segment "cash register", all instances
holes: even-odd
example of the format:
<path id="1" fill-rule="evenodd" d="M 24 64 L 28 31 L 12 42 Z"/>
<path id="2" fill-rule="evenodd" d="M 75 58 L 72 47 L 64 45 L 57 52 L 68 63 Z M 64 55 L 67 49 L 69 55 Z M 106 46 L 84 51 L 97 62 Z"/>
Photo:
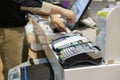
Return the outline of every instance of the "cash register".
<path id="1" fill-rule="evenodd" d="M 78 33 L 65 33 L 67 34 L 62 34 L 58 36 L 54 39 L 52 43 L 52 47 L 55 52 L 55 53 L 58 57 L 58 62 L 65 68 L 69 68 L 76 65 L 77 63 L 77 65 L 81 65 L 85 63 L 92 64 L 96 65 L 101 64 L 102 60 L 102 54 L 100 48 L 94 43 L 88 40 L 86 37 L 82 36 L 82 34 Z"/>

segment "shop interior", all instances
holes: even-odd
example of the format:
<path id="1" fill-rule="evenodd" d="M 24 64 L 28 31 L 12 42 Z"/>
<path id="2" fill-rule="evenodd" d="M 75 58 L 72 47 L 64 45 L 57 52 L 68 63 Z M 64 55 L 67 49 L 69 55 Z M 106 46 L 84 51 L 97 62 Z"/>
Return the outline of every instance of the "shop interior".
<path id="1" fill-rule="evenodd" d="M 49 16 L 43 15 L 40 16 L 35 14 L 29 14 L 29 21 L 27 25 L 25 26 L 26 34 L 26 39 L 27 37 L 26 43 L 24 46 L 24 53 L 28 53 L 28 55 L 24 55 L 25 59 L 20 65 L 16 66 L 9 70 L 8 77 L 10 78 L 7 80 L 120 80 L 120 75 L 119 77 L 120 71 L 120 39 L 119 35 L 120 25 L 120 1 L 118 0 L 44 0 L 58 6 L 73 10 L 75 12 L 77 20 L 74 24 L 70 24 L 64 21 L 67 31 L 68 32 L 59 32 L 50 22 Z"/>

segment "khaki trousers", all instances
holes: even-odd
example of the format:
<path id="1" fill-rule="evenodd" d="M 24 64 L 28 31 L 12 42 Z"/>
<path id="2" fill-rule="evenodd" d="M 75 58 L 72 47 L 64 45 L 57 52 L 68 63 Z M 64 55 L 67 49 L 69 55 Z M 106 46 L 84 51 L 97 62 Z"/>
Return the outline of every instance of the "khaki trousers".
<path id="1" fill-rule="evenodd" d="M 0 80 L 4 80 L 4 77 L 2 72 L 3 68 L 3 66 L 2 61 L 0 56 Z"/>
<path id="2" fill-rule="evenodd" d="M 9 69 L 21 63 L 22 57 L 23 42 L 25 34 L 25 32 L 24 27 L 19 27 L 21 28 L 0 28 L 0 54 L 4 68 L 3 71 L 5 78 L 5 80 L 7 80 L 8 73 Z"/>

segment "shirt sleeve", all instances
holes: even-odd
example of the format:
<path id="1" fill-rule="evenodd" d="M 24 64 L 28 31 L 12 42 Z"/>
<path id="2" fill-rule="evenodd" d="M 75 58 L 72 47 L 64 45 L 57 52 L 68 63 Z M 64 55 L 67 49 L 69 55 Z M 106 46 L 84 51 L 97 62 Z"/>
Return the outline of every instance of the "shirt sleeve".
<path id="1" fill-rule="evenodd" d="M 17 3 L 22 6 L 29 7 L 42 7 L 42 2 L 43 4 L 42 0 L 11 0 Z"/>
<path id="2" fill-rule="evenodd" d="M 45 2 L 42 2 L 42 6 L 40 8 L 38 7 L 31 7 L 21 6 L 21 10 L 24 10 L 29 11 L 36 14 L 44 13 L 45 14 L 50 14 L 51 12 L 51 5 L 53 5 Z"/>

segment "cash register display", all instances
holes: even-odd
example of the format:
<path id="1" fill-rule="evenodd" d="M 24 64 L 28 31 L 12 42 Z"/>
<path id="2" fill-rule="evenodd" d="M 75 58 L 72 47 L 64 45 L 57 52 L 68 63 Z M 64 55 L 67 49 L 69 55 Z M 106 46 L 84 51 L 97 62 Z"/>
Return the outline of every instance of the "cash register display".
<path id="1" fill-rule="evenodd" d="M 73 5 L 71 9 L 72 10 L 73 10 L 75 14 L 77 19 L 76 18 L 76 23 L 82 15 L 87 6 L 89 2 L 89 0 L 76 0 L 76 1 Z"/>
<path id="2" fill-rule="evenodd" d="M 74 24 L 69 23 L 65 22 L 65 23 L 69 29 L 74 30 L 75 26 L 76 28 L 80 22 L 81 18 L 82 17 L 84 13 L 87 9 L 91 1 L 92 0 L 75 0 L 74 4 L 72 5 L 71 10 L 75 13 L 76 17 L 76 20 Z"/>

